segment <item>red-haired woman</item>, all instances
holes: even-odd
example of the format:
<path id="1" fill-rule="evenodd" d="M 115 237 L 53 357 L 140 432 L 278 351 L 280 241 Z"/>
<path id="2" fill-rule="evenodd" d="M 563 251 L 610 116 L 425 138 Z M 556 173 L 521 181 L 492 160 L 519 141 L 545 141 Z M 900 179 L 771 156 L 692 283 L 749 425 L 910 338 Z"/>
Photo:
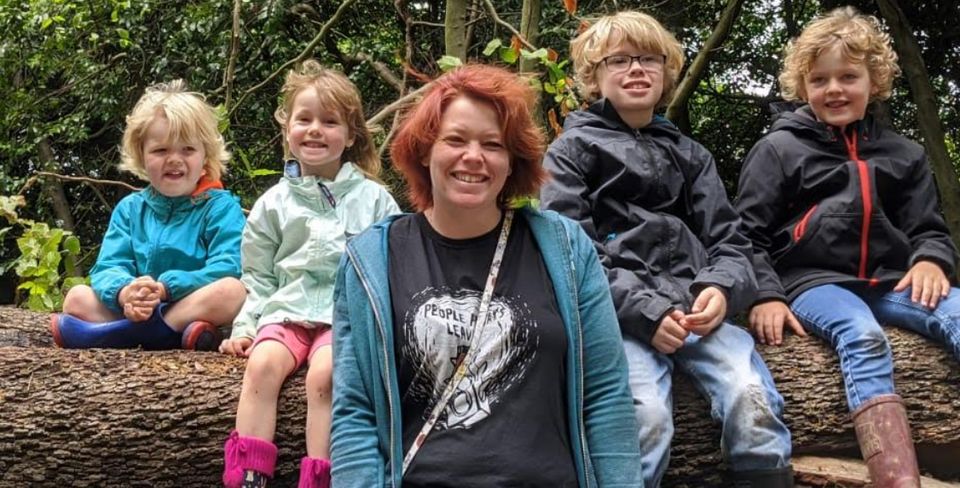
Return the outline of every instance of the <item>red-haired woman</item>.
<path id="1" fill-rule="evenodd" d="M 338 272 L 334 325 L 333 483 L 337 486 L 641 486 L 639 449 L 620 334 L 605 278 L 591 242 L 576 223 L 552 213 L 514 205 L 518 199 L 536 193 L 545 176 L 540 164 L 544 140 L 530 113 L 534 95 L 527 82 L 500 68 L 470 64 L 439 77 L 405 119 L 392 145 L 392 160 L 405 177 L 416 212 L 383 221 L 350 241 Z"/>

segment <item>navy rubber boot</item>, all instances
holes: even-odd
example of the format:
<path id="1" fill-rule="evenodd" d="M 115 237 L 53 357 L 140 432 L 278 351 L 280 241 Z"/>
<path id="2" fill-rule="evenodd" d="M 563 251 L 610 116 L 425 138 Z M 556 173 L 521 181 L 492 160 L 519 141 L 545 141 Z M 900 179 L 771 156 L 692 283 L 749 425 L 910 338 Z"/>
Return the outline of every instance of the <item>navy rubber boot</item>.
<path id="1" fill-rule="evenodd" d="M 67 314 L 51 314 L 50 331 L 58 347 L 74 349 L 101 348 L 117 348 L 126 349 L 138 347 L 139 343 L 134 332 L 143 324 L 124 319 L 109 322 L 95 323 L 85 321 Z"/>
<path id="2" fill-rule="evenodd" d="M 166 323 L 163 317 L 164 310 L 169 305 L 166 303 L 162 303 L 156 307 L 152 316 L 146 321 L 138 324 L 137 336 L 140 344 L 144 350 L 160 350 L 179 349 L 181 346 L 181 333 L 174 330 Z"/>

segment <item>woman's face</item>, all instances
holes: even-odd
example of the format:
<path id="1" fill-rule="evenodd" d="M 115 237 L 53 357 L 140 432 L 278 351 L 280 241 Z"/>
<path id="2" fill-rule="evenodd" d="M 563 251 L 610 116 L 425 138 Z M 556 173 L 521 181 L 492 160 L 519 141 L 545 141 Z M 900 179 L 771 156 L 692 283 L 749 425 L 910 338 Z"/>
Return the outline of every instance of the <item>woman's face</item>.
<path id="1" fill-rule="evenodd" d="M 434 208 L 446 210 L 470 210 L 499 213 L 497 199 L 511 171 L 509 154 L 504 144 L 504 140 L 497 114 L 493 106 L 462 96 L 452 101 L 441 118 L 438 136 L 430 151 L 428 161 L 424 164 L 429 167 Z"/>

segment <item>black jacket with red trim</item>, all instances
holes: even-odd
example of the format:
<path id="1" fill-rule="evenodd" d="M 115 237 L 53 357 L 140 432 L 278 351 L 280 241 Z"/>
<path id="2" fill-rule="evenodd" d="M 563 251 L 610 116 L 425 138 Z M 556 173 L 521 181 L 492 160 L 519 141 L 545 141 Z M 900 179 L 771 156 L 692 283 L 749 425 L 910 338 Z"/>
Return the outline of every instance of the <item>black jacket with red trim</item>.
<path id="1" fill-rule="evenodd" d="M 549 146 L 543 164 L 552 177 L 541 191 L 541 205 L 578 221 L 594 241 L 610 285 L 621 328 L 624 333 L 649 343 L 664 316 L 673 309 L 689 312 L 696 294 L 704 287 L 713 285 L 725 291 L 728 302 L 728 314 L 736 314 L 754 301 L 757 284 L 749 262 L 752 254 L 749 242 L 740 232 L 740 219 L 727 197 L 712 156 L 704 147 L 680 133 L 674 125 L 662 117 L 655 117 L 649 125 L 633 130 L 623 122 L 612 105 L 600 100 L 584 111 L 573 112 L 566 118 L 562 135 Z"/>
<path id="2" fill-rule="evenodd" d="M 748 154 L 741 172 L 737 207 L 743 220 L 744 232 L 753 241 L 755 270 L 759 287 L 758 301 L 777 299 L 790 302 L 805 290 L 822 284 L 867 281 L 874 283 L 899 280 L 917 260 L 930 260 L 940 265 L 948 277 L 954 276 L 956 251 L 938 207 L 937 190 L 922 147 L 897 134 L 870 115 L 842 131 L 817 121 L 808 105 L 780 114 L 767 135 L 760 139 Z"/>

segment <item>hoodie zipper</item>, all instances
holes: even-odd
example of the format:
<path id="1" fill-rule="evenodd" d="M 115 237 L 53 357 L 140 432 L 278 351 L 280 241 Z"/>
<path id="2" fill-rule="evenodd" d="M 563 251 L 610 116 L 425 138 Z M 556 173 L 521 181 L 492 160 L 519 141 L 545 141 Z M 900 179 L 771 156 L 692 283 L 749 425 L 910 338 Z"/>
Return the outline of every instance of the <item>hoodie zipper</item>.
<path id="1" fill-rule="evenodd" d="M 385 329 L 377 306 L 375 298 L 365 276 L 361 270 L 356 257 L 350 248 L 346 248 L 345 251 L 348 255 L 357 273 L 359 279 L 364 288 L 370 302 L 371 306 L 380 336 L 384 363 L 381 372 L 385 374 L 384 383 L 386 389 L 388 405 L 390 446 L 389 453 L 390 481 L 391 486 L 396 487 L 394 465 L 394 456 L 393 447 L 395 442 L 394 435 L 394 413 L 393 396 L 389 374 L 386 370 L 386 365 L 390 362 L 387 349 Z"/>
<path id="2" fill-rule="evenodd" d="M 813 214 L 817 208 L 817 205 L 813 205 L 802 217 L 795 227 L 793 232 L 794 242 L 799 242 L 805 233 L 808 224 Z"/>
<path id="3" fill-rule="evenodd" d="M 858 278 L 863 279 L 867 279 L 867 265 L 869 250 L 869 241 L 870 221 L 872 213 L 873 201 L 872 203 L 869 169 L 867 162 L 860 158 L 858 154 L 857 139 L 858 135 L 855 129 L 851 136 L 843 135 L 849 156 L 857 165 L 858 172 L 860 183 L 861 197 L 863 205 L 863 217 L 861 229 L 860 258 L 858 273 Z"/>

